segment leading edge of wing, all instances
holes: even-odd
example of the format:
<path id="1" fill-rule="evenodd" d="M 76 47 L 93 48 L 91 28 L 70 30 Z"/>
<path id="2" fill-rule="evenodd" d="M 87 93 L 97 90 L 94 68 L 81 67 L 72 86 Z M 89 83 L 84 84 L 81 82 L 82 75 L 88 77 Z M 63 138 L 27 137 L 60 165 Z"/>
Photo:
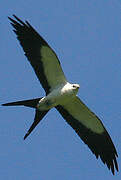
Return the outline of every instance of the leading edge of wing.
<path id="1" fill-rule="evenodd" d="M 98 159 L 99 155 L 104 164 L 106 164 L 109 169 L 111 169 L 111 170 L 114 175 L 115 171 L 115 167 L 118 172 L 118 166 L 117 162 L 116 157 L 118 157 L 115 147 L 108 133 L 104 127 L 102 123 L 97 116 L 88 109 L 77 96 L 72 102 L 70 102 L 64 106 L 57 106 L 56 108 L 67 122 L 76 132 L 79 136 L 84 142 L 84 143 L 88 145 L 88 146 Z M 91 123 L 87 123 L 90 121 L 91 121 Z M 97 132 L 96 129 L 97 127 L 98 128 Z M 87 118 L 86 120 L 85 122 L 85 118 Z M 78 114 L 78 116 L 75 115 Z M 94 126 L 96 125 L 96 128 Z"/>
<path id="2" fill-rule="evenodd" d="M 25 54 L 33 68 L 39 80 L 46 92 L 46 94 L 48 94 L 52 88 L 53 88 L 59 84 L 67 82 L 66 81 L 66 79 L 61 67 L 60 63 L 56 54 L 55 53 L 48 44 L 36 31 L 28 22 L 29 21 L 25 21 L 25 23 L 18 18 L 17 16 L 13 15 L 16 20 L 12 19 L 13 18 L 8 17 L 11 22 L 11 24 L 14 28 L 14 30 L 13 30 L 16 34 L 19 41 L 25 53 Z"/>

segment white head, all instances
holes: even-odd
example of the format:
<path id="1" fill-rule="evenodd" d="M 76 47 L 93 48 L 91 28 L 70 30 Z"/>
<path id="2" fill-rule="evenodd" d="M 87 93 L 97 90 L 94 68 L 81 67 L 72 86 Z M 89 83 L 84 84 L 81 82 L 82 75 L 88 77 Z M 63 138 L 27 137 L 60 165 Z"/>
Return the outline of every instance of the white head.
<path id="1" fill-rule="evenodd" d="M 72 84 L 72 86 L 73 90 L 77 93 L 80 87 L 80 85 L 78 84 Z"/>
<path id="2" fill-rule="evenodd" d="M 78 84 L 72 84 L 68 82 L 67 82 L 65 86 L 63 86 L 61 90 L 61 94 L 65 94 L 70 96 L 74 96 L 73 95 L 75 96 L 77 93 L 79 89 L 80 85 Z"/>

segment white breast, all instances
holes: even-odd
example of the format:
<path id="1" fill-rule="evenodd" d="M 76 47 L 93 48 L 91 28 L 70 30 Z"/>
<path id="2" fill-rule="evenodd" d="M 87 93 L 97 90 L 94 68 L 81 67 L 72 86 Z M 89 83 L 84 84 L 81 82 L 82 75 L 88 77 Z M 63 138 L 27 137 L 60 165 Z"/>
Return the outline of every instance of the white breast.
<path id="1" fill-rule="evenodd" d="M 42 110 L 46 110 L 54 107 L 60 104 L 61 105 L 62 105 L 66 104 L 69 100 L 75 96 L 77 92 L 74 91 L 71 84 L 69 83 L 67 83 L 64 85 L 61 84 L 61 86 L 56 88 L 46 96 L 41 99 L 38 105 L 38 109 Z"/>

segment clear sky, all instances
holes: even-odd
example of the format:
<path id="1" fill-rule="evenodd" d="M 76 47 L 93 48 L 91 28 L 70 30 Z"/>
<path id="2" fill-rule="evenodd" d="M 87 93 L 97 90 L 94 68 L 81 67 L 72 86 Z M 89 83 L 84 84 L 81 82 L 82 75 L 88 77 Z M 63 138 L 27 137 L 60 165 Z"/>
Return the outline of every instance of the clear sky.
<path id="1" fill-rule="evenodd" d="M 118 162 L 120 171 L 121 161 L 121 2 L 118 0 L 112 0 L 108 1 L 104 0 L 51 0 L 36 0 L 6 1 L 2 0 L 0 6 L 0 39 L 1 43 L 0 56 L 0 104 L 13 101 L 44 96 L 44 91 L 40 85 L 32 68 L 24 55 L 23 51 L 18 42 L 10 24 L 7 17 L 15 14 L 23 20 L 28 20 L 45 39 L 58 55 L 67 78 L 71 82 L 80 84 L 79 96 L 88 107 L 99 116 L 111 136 L 119 155 Z M 84 180 L 121 179 L 121 172 L 117 173 L 114 177 L 103 163 L 99 159 L 97 160 L 93 154 L 61 116 L 55 109 L 51 110 L 29 137 L 24 142 L 23 138 L 34 119 L 34 110 L 30 108 L 20 107 L 0 107 L 0 140 L 1 144 L 0 149 L 0 179 L 3 180 L 36 180 Z"/>

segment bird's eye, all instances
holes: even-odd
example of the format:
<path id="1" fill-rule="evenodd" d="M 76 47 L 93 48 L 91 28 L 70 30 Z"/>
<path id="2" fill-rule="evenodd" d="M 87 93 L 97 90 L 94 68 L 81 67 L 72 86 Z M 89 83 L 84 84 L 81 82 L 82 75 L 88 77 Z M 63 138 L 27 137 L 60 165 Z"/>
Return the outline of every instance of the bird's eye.
<path id="1" fill-rule="evenodd" d="M 73 85 L 73 88 L 75 88 L 75 85 Z"/>

